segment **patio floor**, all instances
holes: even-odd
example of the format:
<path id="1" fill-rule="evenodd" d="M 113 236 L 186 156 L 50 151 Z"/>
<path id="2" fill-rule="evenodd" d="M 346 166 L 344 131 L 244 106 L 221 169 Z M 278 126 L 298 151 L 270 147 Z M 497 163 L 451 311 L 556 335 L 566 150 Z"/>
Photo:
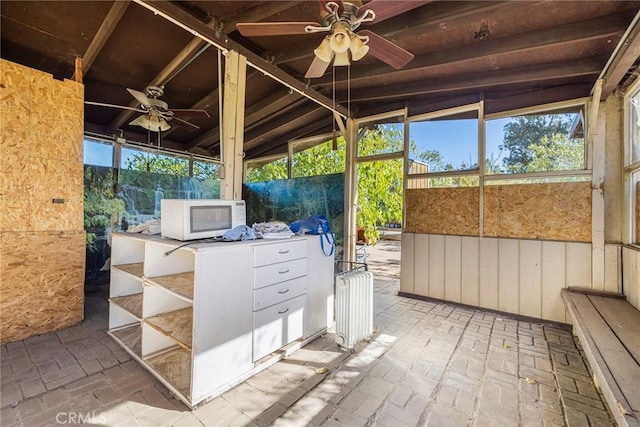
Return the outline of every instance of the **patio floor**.
<path id="1" fill-rule="evenodd" d="M 105 292 L 87 293 L 85 320 L 78 326 L 1 346 L 1 426 L 20 425 L 32 426 L 81 423 L 99 426 L 198 426 L 207 425 L 259 426 L 270 425 L 386 426 L 395 427 L 420 425 L 439 426 L 613 426 L 614 422 L 593 381 L 580 349 L 569 328 L 561 325 L 523 321 L 490 312 L 443 303 L 413 300 L 398 296 L 400 247 L 398 241 L 382 241 L 370 250 L 369 266 L 375 275 L 374 309 L 376 333 L 370 342 L 361 342 L 353 353 L 340 351 L 329 333 L 231 390 L 192 411 L 172 396 L 165 387 L 143 369 L 107 335 L 107 304 Z M 329 368 L 325 374 L 315 373 L 318 367 Z"/>

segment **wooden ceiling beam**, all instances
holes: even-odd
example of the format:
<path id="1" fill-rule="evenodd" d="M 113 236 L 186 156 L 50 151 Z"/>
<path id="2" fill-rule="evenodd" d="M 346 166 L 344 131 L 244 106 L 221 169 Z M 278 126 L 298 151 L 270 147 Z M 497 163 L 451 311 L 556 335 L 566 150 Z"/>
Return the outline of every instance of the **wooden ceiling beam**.
<path id="1" fill-rule="evenodd" d="M 245 109 L 245 130 L 257 122 L 276 113 L 297 100 L 301 99 L 300 95 L 283 90 L 274 93 L 257 103 L 250 106 Z M 192 149 L 199 146 L 214 147 L 219 143 L 219 126 L 216 126 L 192 141 L 187 145 L 187 149 Z"/>
<path id="2" fill-rule="evenodd" d="M 246 57 L 249 64 L 278 81 L 307 97 L 314 102 L 328 109 L 333 109 L 333 101 L 321 93 L 309 87 L 289 74 L 243 46 L 227 37 L 223 37 L 211 28 L 170 1 L 166 0 L 153 1 L 149 0 L 133 0 L 137 3 L 160 15 L 186 30 L 190 31 L 198 37 L 206 39 L 227 50 L 233 50 Z M 339 111 L 341 115 L 350 116 L 349 112 L 344 106 L 336 105 L 335 110 Z"/>
<path id="3" fill-rule="evenodd" d="M 350 102 L 372 101 L 382 99 L 390 100 L 420 95 L 459 91 L 477 90 L 508 85 L 518 83 L 531 83 L 540 81 L 596 75 L 601 71 L 601 62 L 597 57 L 528 66 L 515 69 L 507 69 L 488 72 L 479 71 L 467 74 L 410 83 L 404 83 L 360 89 L 352 93 Z M 347 99 L 346 94 L 340 92 L 341 98 Z"/>
<path id="4" fill-rule="evenodd" d="M 619 37 L 627 19 L 627 13 L 623 12 L 602 17 L 535 31 L 494 39 L 480 41 L 460 47 L 430 52 L 415 58 L 401 70 L 389 72 L 389 67 L 385 65 L 378 65 L 354 69 L 351 75 L 351 84 L 381 74 L 392 78 L 416 70 L 425 70 L 437 67 L 468 62 L 497 55 L 527 52 L 531 50 L 595 39 Z M 324 77 L 312 83 L 315 88 L 331 87 L 332 83 L 331 77 Z M 346 78 L 336 80 L 336 83 L 346 82 Z"/>
<path id="5" fill-rule="evenodd" d="M 317 117 L 318 113 L 322 112 L 328 115 L 331 113 L 312 103 L 308 103 L 301 107 L 297 108 L 289 114 L 281 115 L 275 119 L 271 120 L 268 124 L 257 129 L 252 132 L 245 133 L 244 151 L 246 151 L 268 142 L 276 137 L 283 132 L 286 132 L 287 127 L 294 128 L 296 122 L 303 122 L 308 121 L 310 116 Z"/>
<path id="6" fill-rule="evenodd" d="M 302 138 L 313 135 L 319 135 L 331 131 L 332 127 L 330 123 L 323 123 L 322 121 L 314 120 L 313 122 L 293 130 L 275 139 L 268 143 L 259 146 L 245 152 L 245 158 L 250 159 L 267 155 L 285 152 L 287 152 L 288 141 Z"/>
<path id="7" fill-rule="evenodd" d="M 83 73 L 86 74 L 94 62 L 97 56 L 104 46 L 130 4 L 130 0 L 119 1 L 115 0 L 113 4 L 84 54 L 82 58 L 83 60 Z M 75 79 L 76 75 L 75 72 L 71 79 Z"/>
<path id="8" fill-rule="evenodd" d="M 469 2 L 437 2 L 427 7 L 421 7 L 413 10 L 408 14 L 393 18 L 376 25 L 366 27 L 379 35 L 385 37 L 400 35 L 404 36 L 407 31 L 426 33 L 430 27 L 436 27 L 446 22 L 450 22 L 460 19 L 469 19 L 473 16 L 482 17 L 494 10 L 512 6 L 513 2 L 501 1 L 486 1 L 480 2 L 473 1 Z M 313 50 L 303 46 L 299 48 L 291 49 L 281 52 L 273 52 L 275 65 L 313 57 Z"/>
<path id="9" fill-rule="evenodd" d="M 199 50 L 207 43 L 199 37 L 194 37 L 146 86 L 162 86 L 173 74 L 187 63 Z M 112 132 L 121 127 L 129 120 L 134 113 L 130 110 L 123 110 L 109 126 L 109 127 Z M 133 108 L 134 108 L 139 106 L 139 102 L 135 99 L 128 105 Z M 144 88 L 134 88 L 137 90 L 144 91 Z M 211 21 L 208 25 L 212 25 Z"/>
<path id="10" fill-rule="evenodd" d="M 601 95 L 602 99 L 606 99 L 616 88 L 623 80 L 626 74 L 637 60 L 640 56 L 640 21 L 637 19 L 640 14 L 639 11 L 632 23 L 627 36 L 623 43 L 622 47 L 615 54 L 608 69 L 605 70 L 604 81 Z"/>

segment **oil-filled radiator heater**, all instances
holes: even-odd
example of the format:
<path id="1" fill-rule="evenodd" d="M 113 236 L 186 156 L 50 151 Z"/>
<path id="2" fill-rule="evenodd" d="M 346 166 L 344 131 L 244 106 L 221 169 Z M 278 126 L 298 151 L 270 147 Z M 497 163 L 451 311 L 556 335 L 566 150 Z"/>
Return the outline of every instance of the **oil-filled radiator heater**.
<path id="1" fill-rule="evenodd" d="M 356 271 L 337 275 L 336 279 L 335 302 L 336 331 L 335 336 L 336 343 L 342 347 L 352 349 L 357 342 L 370 337 L 373 333 L 373 274 L 368 271 Z"/>

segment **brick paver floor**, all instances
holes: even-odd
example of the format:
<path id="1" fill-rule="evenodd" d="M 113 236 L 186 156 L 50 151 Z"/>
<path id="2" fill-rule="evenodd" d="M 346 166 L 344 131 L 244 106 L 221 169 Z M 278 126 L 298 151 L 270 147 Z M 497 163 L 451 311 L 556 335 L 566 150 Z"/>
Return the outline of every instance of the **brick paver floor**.
<path id="1" fill-rule="evenodd" d="M 86 318 L 79 326 L 1 346 L 1 426 L 25 425 L 89 424 L 103 426 L 270 426 L 326 425 L 331 426 L 533 426 L 614 426 L 607 408 L 593 382 L 580 348 L 567 326 L 524 321 L 482 310 L 442 303 L 421 301 L 398 297 L 399 243 L 384 241 L 370 250 L 369 265 L 376 275 L 374 305 L 376 333 L 371 340 L 360 343 L 354 352 L 343 352 L 333 343 L 333 335 L 329 333 L 231 390 L 192 411 L 170 395 L 165 387 L 132 360 L 107 334 L 107 304 L 104 293 L 87 294 Z M 318 367 L 328 367 L 326 374 L 315 373 Z"/>

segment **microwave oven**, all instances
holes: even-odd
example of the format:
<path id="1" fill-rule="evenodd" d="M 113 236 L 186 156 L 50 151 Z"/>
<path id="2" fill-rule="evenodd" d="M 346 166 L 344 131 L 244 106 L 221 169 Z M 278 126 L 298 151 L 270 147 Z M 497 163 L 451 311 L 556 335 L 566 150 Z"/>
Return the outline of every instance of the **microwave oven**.
<path id="1" fill-rule="evenodd" d="M 182 241 L 218 237 L 223 236 L 225 232 L 240 225 L 246 225 L 246 209 L 245 202 L 241 200 L 195 199 L 161 199 L 161 236 Z"/>

